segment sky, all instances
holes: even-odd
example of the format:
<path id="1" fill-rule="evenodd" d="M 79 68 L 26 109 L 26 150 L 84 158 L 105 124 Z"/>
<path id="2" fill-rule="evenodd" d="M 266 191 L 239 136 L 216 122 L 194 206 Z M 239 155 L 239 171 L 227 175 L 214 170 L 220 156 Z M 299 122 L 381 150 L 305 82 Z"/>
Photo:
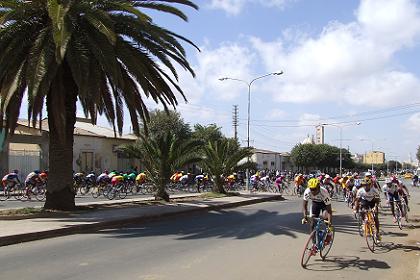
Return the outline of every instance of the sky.
<path id="1" fill-rule="evenodd" d="M 407 0 L 194 0 L 200 7 L 199 11 L 179 6 L 189 17 L 188 23 L 167 14 L 150 13 L 156 23 L 190 39 L 199 46 L 200 51 L 186 44 L 187 57 L 196 74 L 195 78 L 179 67 L 180 83 L 189 102 L 185 104 L 179 95 L 180 105 L 177 109 L 187 123 L 218 124 L 226 136 L 233 136 L 232 117 L 233 105 L 239 105 L 239 140 L 246 147 L 248 87 L 246 83 L 233 80 L 220 81 L 219 78 L 228 77 L 249 82 L 255 78 L 273 72 L 283 71 L 284 75 L 276 76 L 272 75 L 255 81 L 251 87 L 250 139 L 251 145 L 257 148 L 281 152 L 287 152 L 309 135 L 315 134 L 315 126 L 320 123 L 329 124 L 325 128 L 325 142 L 339 147 L 341 130 L 342 145 L 353 153 L 364 153 L 373 149 L 386 152 L 386 159 L 404 161 L 413 158 L 420 143 L 420 1 Z M 125 132 L 130 130 L 129 118 L 127 114 Z M 151 110 L 157 107 L 151 100 L 147 104 Z M 101 118 L 99 124 L 107 126 L 107 121 Z"/>
<path id="2" fill-rule="evenodd" d="M 408 160 L 410 156 L 414 159 L 420 138 L 420 1 L 404 0 L 237 0 L 203 0 L 195 2 L 200 6 L 199 11 L 184 9 L 189 17 L 188 23 L 162 15 L 154 16 L 155 22 L 169 28 L 190 39 L 201 48 L 200 52 L 188 47 L 188 58 L 197 74 L 195 79 L 180 68 L 181 78 L 180 83 L 188 99 L 188 104 L 181 104 L 178 109 L 186 122 L 206 124 L 216 123 L 227 136 L 233 136 L 232 119 L 233 105 L 239 105 L 239 140 L 246 146 L 248 87 L 246 83 L 233 80 L 218 81 L 222 76 L 248 81 L 271 72 L 284 71 L 282 76 L 269 76 L 254 82 L 251 87 L 250 139 L 252 145 L 258 148 L 282 152 L 290 151 L 296 143 L 315 133 L 315 126 L 320 123 L 331 124 L 325 127 L 325 143 L 340 146 L 340 129 L 343 147 L 349 148 L 352 153 L 364 153 L 373 150 L 385 151 L 387 159 Z"/>

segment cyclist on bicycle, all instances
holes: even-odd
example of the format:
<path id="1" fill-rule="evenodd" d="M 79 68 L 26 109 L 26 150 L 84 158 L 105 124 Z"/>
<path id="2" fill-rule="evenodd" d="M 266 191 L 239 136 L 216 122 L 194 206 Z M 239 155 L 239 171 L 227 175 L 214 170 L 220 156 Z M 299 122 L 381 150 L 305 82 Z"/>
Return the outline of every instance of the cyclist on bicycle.
<path id="1" fill-rule="evenodd" d="M 326 213 L 328 224 L 332 225 L 332 212 L 331 199 L 327 190 L 323 187 L 321 187 L 320 180 L 316 178 L 313 178 L 308 181 L 308 187 L 305 191 L 303 195 L 303 214 L 304 218 L 302 220 L 303 224 L 307 222 L 308 212 L 308 201 L 311 200 L 312 202 L 312 207 L 311 209 L 312 217 L 319 217 L 321 213 Z M 311 223 L 311 232 L 313 229 L 314 225 L 315 224 Z"/>
<path id="2" fill-rule="evenodd" d="M 42 183 L 42 181 L 40 175 L 40 171 L 38 170 L 36 170 L 28 174 L 25 180 L 25 185 L 27 198 L 30 199 L 32 198 L 30 196 L 32 188 L 36 187 L 38 184 Z"/>
<path id="3" fill-rule="evenodd" d="M 308 211 L 308 200 L 312 200 L 312 210 L 311 208 L 312 217 L 317 217 L 318 219 L 321 213 L 323 218 L 328 217 L 326 222 L 331 228 L 332 224 L 332 212 L 331 199 L 328 192 L 325 188 L 321 187 L 320 180 L 317 178 L 313 178 L 308 181 L 308 187 L 305 191 L 303 195 L 303 209 L 302 207 L 303 215 L 302 224 L 307 223 Z M 315 246 L 316 239 L 314 235 L 313 240 L 312 254 L 316 254 L 316 244 Z M 310 228 L 310 232 L 314 231 L 315 223 L 311 219 Z M 329 241 L 329 239 L 326 239 L 326 245 Z"/>
<path id="4" fill-rule="evenodd" d="M 419 182 L 419 176 L 416 174 L 415 174 L 412 179 L 412 183 L 413 187 L 417 187 Z"/>
<path id="5" fill-rule="evenodd" d="M 145 172 L 143 172 L 139 173 L 136 177 L 136 179 L 135 179 L 137 184 L 140 185 L 144 184 L 146 181 L 146 176 Z"/>
<path id="6" fill-rule="evenodd" d="M 326 174 L 322 182 L 322 186 L 328 190 L 330 194 L 331 198 L 332 197 L 334 193 L 335 185 L 330 176 L 331 175 Z"/>
<path id="7" fill-rule="evenodd" d="M 283 175 L 278 175 L 275 180 L 275 184 L 279 192 L 280 192 L 282 187 L 283 187 L 285 176 Z M 285 184 L 284 187 L 285 188 L 286 188 Z"/>
<path id="8" fill-rule="evenodd" d="M 13 170 L 12 172 L 6 175 L 2 178 L 2 184 L 5 189 L 10 189 L 16 186 L 17 185 L 21 184 L 19 179 L 18 176 L 18 170 Z"/>
<path id="9" fill-rule="evenodd" d="M 96 180 L 97 183 L 100 184 L 105 184 L 110 182 L 109 172 L 106 170 L 98 176 Z"/>
<path id="10" fill-rule="evenodd" d="M 383 190 L 387 192 L 387 196 L 390 204 L 391 206 L 391 210 L 393 217 L 393 222 L 396 223 L 397 221 L 395 216 L 395 212 L 394 201 L 400 201 L 400 198 L 404 199 L 405 202 L 407 206 L 407 210 L 409 211 L 408 202 L 408 197 L 409 193 L 407 187 L 399 180 L 395 177 L 385 181 L 386 184 L 383 186 Z"/>
<path id="11" fill-rule="evenodd" d="M 373 187 L 373 183 L 371 179 L 365 179 L 362 183 L 362 187 L 357 191 L 354 210 L 355 213 L 359 213 L 360 209 L 372 209 L 375 213 L 375 224 L 377 231 L 377 238 L 380 242 L 381 240 L 379 218 L 378 206 L 380 202 L 380 194 L 377 189 Z M 362 211 L 362 219 L 364 219 L 364 214 Z"/>
<path id="12" fill-rule="evenodd" d="M 299 173 L 294 179 L 295 184 L 296 192 L 299 196 L 304 192 L 304 187 L 305 179 L 303 175 L 304 174 Z"/>

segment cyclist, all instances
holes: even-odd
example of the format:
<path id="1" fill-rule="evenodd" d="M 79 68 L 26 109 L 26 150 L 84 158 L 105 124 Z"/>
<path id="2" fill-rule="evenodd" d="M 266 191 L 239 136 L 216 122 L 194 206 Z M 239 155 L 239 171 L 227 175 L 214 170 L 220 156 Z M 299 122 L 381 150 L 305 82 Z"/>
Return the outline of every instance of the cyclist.
<path id="1" fill-rule="evenodd" d="M 323 187 L 327 189 L 328 190 L 331 197 L 333 196 L 335 188 L 335 185 L 330 176 L 331 175 L 326 174 L 321 182 Z"/>
<path id="2" fill-rule="evenodd" d="M 31 193 L 32 188 L 36 187 L 38 184 L 42 182 L 40 176 L 40 171 L 38 170 L 36 170 L 28 174 L 25 180 L 25 184 L 26 194 L 28 199 L 31 199 L 30 195 Z"/>
<path id="3" fill-rule="evenodd" d="M 106 170 L 98 176 L 96 180 L 97 183 L 100 184 L 105 184 L 110 182 L 109 172 Z"/>
<path id="4" fill-rule="evenodd" d="M 356 195 L 355 202 L 354 212 L 357 213 L 362 209 L 372 209 L 375 213 L 375 224 L 377 231 L 377 239 L 381 242 L 380 228 L 379 219 L 378 214 L 379 216 L 378 206 L 380 202 L 380 193 L 375 187 L 374 189 L 372 180 L 367 178 L 362 183 L 362 187 L 358 190 Z M 364 219 L 364 215 L 362 211 L 362 219 Z"/>
<path id="5" fill-rule="evenodd" d="M 401 180 L 398 180 L 395 176 L 392 178 L 392 182 L 398 185 L 398 191 L 401 197 L 403 197 L 407 205 L 408 210 L 409 212 L 408 201 L 408 196 L 410 196 L 408 189 Z"/>
<path id="6" fill-rule="evenodd" d="M 300 173 L 294 178 L 296 192 L 299 196 L 302 195 L 302 194 L 304 190 L 304 185 L 305 179 L 302 173 Z"/>
<path id="7" fill-rule="evenodd" d="M 419 183 L 419 176 L 416 174 L 415 174 L 412 179 L 412 183 L 413 187 L 417 187 Z"/>
<path id="8" fill-rule="evenodd" d="M 284 184 L 285 176 L 283 175 L 278 175 L 276 179 L 275 180 L 275 185 L 280 193 L 282 188 L 286 188 L 287 187 L 285 183 Z"/>
<path id="9" fill-rule="evenodd" d="M 5 189 L 11 189 L 17 185 L 21 184 L 20 183 L 20 181 L 18 177 L 18 170 L 13 170 L 12 172 L 6 175 L 2 178 L 2 184 Z"/>
<path id="10" fill-rule="evenodd" d="M 322 213 L 323 218 L 327 217 L 327 224 L 332 225 L 332 212 L 331 199 L 327 190 L 323 187 L 321 187 L 321 181 L 317 178 L 313 178 L 308 181 L 308 187 L 305 191 L 303 195 L 303 206 L 302 210 L 303 212 L 303 216 L 302 223 L 307 223 L 308 211 L 308 201 L 311 200 L 312 202 L 312 207 L 311 209 L 312 217 L 319 217 Z M 312 233 L 315 225 L 312 220 L 310 227 Z M 312 241 L 315 243 L 315 240 Z"/>
<path id="11" fill-rule="evenodd" d="M 139 173 L 136 177 L 136 179 L 135 179 L 137 184 L 140 185 L 144 184 L 146 181 L 146 176 L 145 172 L 143 172 Z"/>

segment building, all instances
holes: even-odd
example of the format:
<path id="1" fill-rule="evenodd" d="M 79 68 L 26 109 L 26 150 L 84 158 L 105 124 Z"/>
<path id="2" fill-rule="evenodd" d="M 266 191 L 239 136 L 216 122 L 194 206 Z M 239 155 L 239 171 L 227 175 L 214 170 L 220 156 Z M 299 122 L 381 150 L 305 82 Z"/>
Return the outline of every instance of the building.
<path id="1" fill-rule="evenodd" d="M 372 152 L 367 152 L 363 157 L 363 163 L 366 164 L 384 164 L 385 162 L 385 153 L 378 151 L 370 151 Z"/>
<path id="2" fill-rule="evenodd" d="M 315 144 L 324 144 L 324 127 L 323 125 L 319 125 L 317 126 L 316 127 L 316 133 Z"/>
<path id="3" fill-rule="evenodd" d="M 103 127 L 91 124 L 89 119 L 81 118 L 77 118 L 74 129 L 73 168 L 74 171 L 91 171 L 100 172 L 105 169 L 112 170 L 126 170 L 132 167 L 139 167 L 137 160 L 127 158 L 116 149 L 120 145 L 133 143 L 137 138 L 133 135 L 115 136 L 113 129 Z M 28 121 L 24 120 L 19 120 L 14 134 L 11 138 L 7 140 L 3 149 L 0 153 L 1 157 L 0 164 L 2 174 L 14 169 L 18 169 L 23 176 L 37 169 L 48 169 L 49 164 L 48 160 L 49 142 L 48 137 L 49 131 L 48 124 L 48 120 L 44 119 L 41 123 L 41 128 L 34 128 L 28 125 Z"/>
<path id="4" fill-rule="evenodd" d="M 266 150 L 260 149 L 254 149 L 254 153 L 251 157 L 251 161 L 257 163 L 257 169 L 280 170 L 282 171 L 287 170 L 291 170 L 293 167 L 290 158 L 290 153 L 283 153 Z"/>
<path id="5" fill-rule="evenodd" d="M 364 155 L 360 154 L 355 153 L 357 154 L 352 154 L 351 157 L 355 163 L 363 163 L 363 161 Z"/>
<path id="6" fill-rule="evenodd" d="M 308 134 L 306 138 L 300 143 L 303 144 L 315 144 L 314 137 L 313 135 L 311 136 Z"/>

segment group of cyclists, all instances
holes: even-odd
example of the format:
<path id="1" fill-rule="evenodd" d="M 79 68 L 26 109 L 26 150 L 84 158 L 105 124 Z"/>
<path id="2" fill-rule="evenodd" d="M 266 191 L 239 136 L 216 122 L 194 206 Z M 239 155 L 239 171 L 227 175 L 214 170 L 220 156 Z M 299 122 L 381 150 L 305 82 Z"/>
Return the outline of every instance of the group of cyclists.
<path id="1" fill-rule="evenodd" d="M 306 223 L 309 217 L 322 218 L 326 219 L 326 224 L 332 227 L 332 219 L 333 215 L 332 208 L 332 193 L 336 193 L 342 191 L 344 199 L 353 210 L 356 218 L 358 215 L 363 222 L 366 211 L 373 210 L 374 214 L 374 221 L 376 229 L 376 240 L 381 241 L 379 214 L 379 208 L 381 201 L 381 192 L 391 209 L 394 224 L 397 222 L 395 210 L 397 205 L 404 203 L 407 205 L 407 211 L 409 211 L 408 203 L 409 191 L 402 181 L 395 176 L 390 177 L 385 179 L 384 185 L 381 187 L 377 179 L 369 171 L 362 176 L 357 173 L 349 173 L 342 176 L 337 175 L 333 179 L 327 174 L 322 174 L 318 176 L 297 174 L 294 180 L 296 187 L 301 187 L 305 189 L 303 193 L 303 203 L 302 212 L 303 216 L 302 223 Z M 308 201 L 312 201 L 311 211 L 312 215 L 310 216 L 308 210 Z M 312 255 L 317 254 L 317 249 L 314 239 L 313 250 Z M 311 223 L 310 227 L 312 232 L 315 224 Z M 407 214 L 405 214 L 405 218 L 407 221 Z M 325 242 L 328 244 L 328 238 Z"/>
<path id="2" fill-rule="evenodd" d="M 0 199 L 7 198 L 7 196 L 10 196 L 10 193 L 16 193 L 17 197 L 21 198 L 25 197 L 30 200 L 32 196 L 36 196 L 40 200 L 45 198 L 46 185 L 48 177 L 48 171 L 43 171 L 35 170 L 27 175 L 23 184 L 21 182 L 19 178 L 19 170 L 14 170 L 2 178 L 2 191 Z"/>

